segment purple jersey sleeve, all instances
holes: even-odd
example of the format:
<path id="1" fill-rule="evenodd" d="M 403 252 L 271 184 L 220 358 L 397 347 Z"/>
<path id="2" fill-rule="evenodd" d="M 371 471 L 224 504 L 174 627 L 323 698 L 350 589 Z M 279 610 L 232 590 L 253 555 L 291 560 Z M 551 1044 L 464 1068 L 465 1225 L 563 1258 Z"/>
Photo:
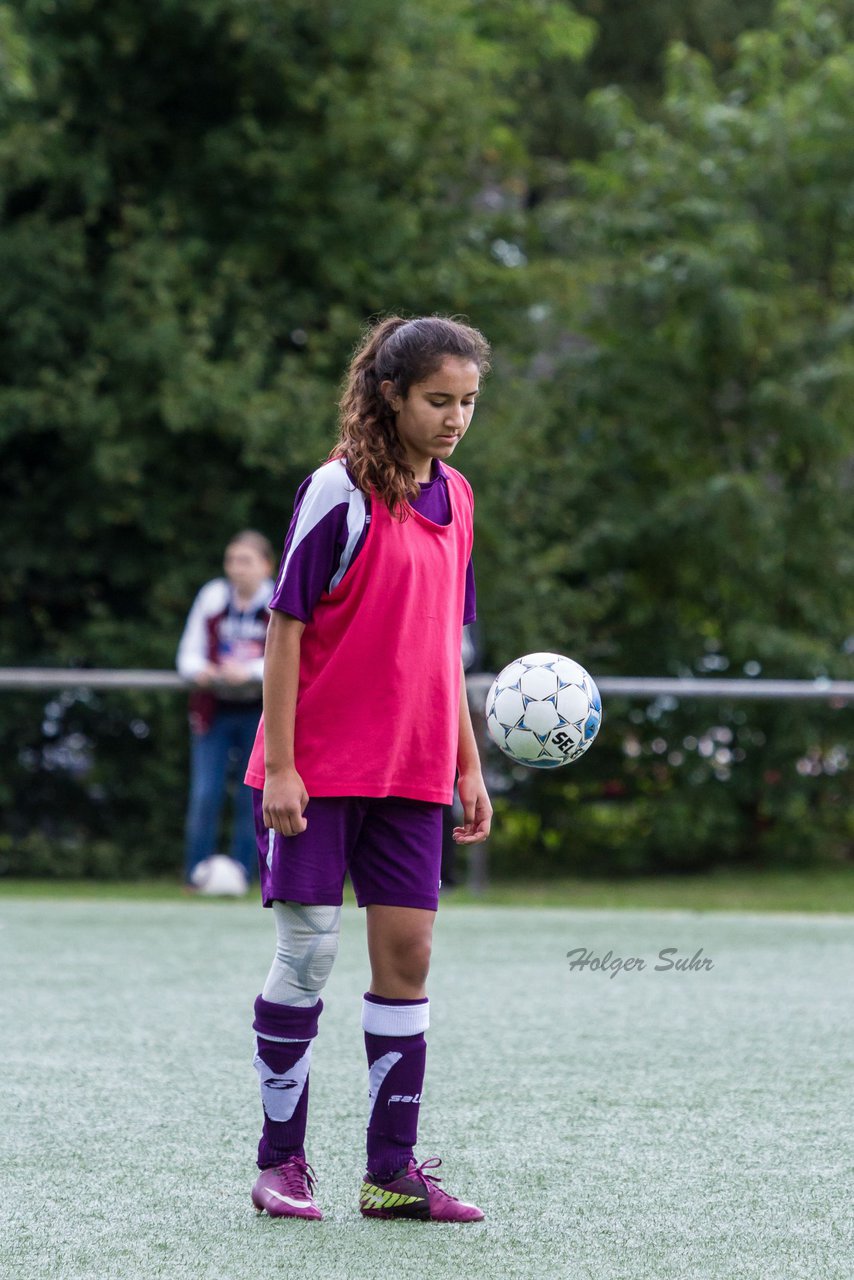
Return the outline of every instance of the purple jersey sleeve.
<path id="1" fill-rule="evenodd" d="M 283 556 L 270 607 L 308 622 L 321 595 L 334 587 L 346 571 L 364 541 L 367 529 L 364 497 L 351 484 L 342 463 L 331 463 L 322 467 L 306 480 L 297 493 L 292 521 L 286 538 Z"/>
<path id="2" fill-rule="evenodd" d="M 470 557 L 467 567 L 466 573 L 464 607 L 463 624 L 468 625 L 476 620 L 476 593 L 474 572 L 471 558 Z"/>

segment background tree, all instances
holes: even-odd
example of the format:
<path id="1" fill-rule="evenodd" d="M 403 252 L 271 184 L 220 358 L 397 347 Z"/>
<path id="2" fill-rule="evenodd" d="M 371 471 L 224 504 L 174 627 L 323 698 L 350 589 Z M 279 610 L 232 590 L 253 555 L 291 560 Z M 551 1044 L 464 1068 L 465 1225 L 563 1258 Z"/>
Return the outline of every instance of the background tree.
<path id="1" fill-rule="evenodd" d="M 283 539 L 297 482 L 326 455 L 331 444 L 339 379 L 364 322 L 380 310 L 467 312 L 499 342 L 513 333 L 525 289 L 502 258 L 508 212 L 479 197 L 525 162 L 513 125 L 514 47 L 483 31 L 465 0 L 369 0 L 364 4 L 287 0 L 202 0 L 46 6 L 33 0 L 0 12 L 8 81 L 3 93 L 0 168 L 4 215 L 0 254 L 0 430 L 3 450 L 0 650 L 5 663 L 170 666 L 186 608 L 199 584 L 216 571 L 226 537 L 248 523 Z M 118 819 L 149 865 L 173 865 L 181 818 L 184 732 L 171 700 L 100 698 L 50 701 L 43 726 L 26 699 L 3 700 L 0 735 L 10 768 L 5 784 L 9 859 L 34 826 L 47 832 L 46 855 L 65 868 L 98 837 L 114 838 Z M 569 7 L 535 7 L 528 20 L 530 47 L 563 48 L 580 23 Z"/>
<path id="2" fill-rule="evenodd" d="M 676 675 L 722 671 L 783 677 L 840 676 L 851 671 L 854 564 L 852 558 L 853 363 L 854 150 L 848 105 L 854 85 L 854 50 L 841 23 L 821 4 L 782 5 L 771 30 L 742 35 L 732 71 L 717 81 L 707 58 L 681 44 L 670 47 L 665 97 L 654 121 L 646 121 L 616 88 L 596 94 L 590 104 L 605 143 L 595 160 L 574 165 L 574 193 L 544 205 L 539 220 L 553 254 L 552 303 L 537 310 L 542 336 L 531 428 L 472 460 L 480 491 L 489 494 L 490 557 L 503 564 L 505 590 L 487 601 L 487 629 L 513 650 L 548 648 L 585 654 L 594 670 Z M 619 784 L 623 799 L 580 815 L 571 803 L 579 782 L 560 773 L 539 785 L 541 829 L 562 832 L 564 848 L 586 823 L 603 823 L 599 854 L 623 866 L 694 866 L 747 857 L 800 858 L 851 846 L 850 728 L 841 710 L 823 714 L 790 704 L 743 710 L 721 706 L 703 731 L 705 710 L 656 701 L 622 745 L 630 754 Z M 584 772 L 592 796 L 615 759 L 597 748 Z M 495 465 L 516 478 L 503 493 Z M 593 834 L 579 841 L 589 858 Z"/>
<path id="3" fill-rule="evenodd" d="M 845 409 L 851 374 L 851 16 L 847 4 L 731 4 L 729 0 L 657 1 L 638 30 L 635 7 L 615 0 L 514 0 L 488 5 L 461 0 L 203 0 L 0 5 L 0 363 L 0 522 L 0 662 L 169 667 L 191 595 L 217 568 L 225 538 L 249 523 L 282 540 L 297 482 L 329 451 L 340 375 L 365 319 L 382 310 L 464 312 L 495 341 L 496 371 L 459 460 L 479 489 L 478 595 L 489 664 L 548 645 L 578 655 L 596 672 L 753 671 L 845 675 L 850 592 L 851 426 Z M 849 851 L 850 776 L 838 713 L 654 705 L 644 710 L 611 705 L 601 741 L 579 769 L 521 785 L 493 843 L 496 860 L 521 871 L 706 865 L 722 860 Z M 19 695 L 1 700 L 0 869 L 117 872 L 178 866 L 186 732 L 173 696 L 79 694 L 47 700 Z"/>

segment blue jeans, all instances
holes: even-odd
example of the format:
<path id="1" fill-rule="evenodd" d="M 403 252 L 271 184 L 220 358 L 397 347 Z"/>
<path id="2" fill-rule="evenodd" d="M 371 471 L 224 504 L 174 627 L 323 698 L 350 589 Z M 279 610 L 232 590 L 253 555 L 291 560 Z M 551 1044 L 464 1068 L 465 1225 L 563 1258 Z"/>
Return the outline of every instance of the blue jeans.
<path id="1" fill-rule="evenodd" d="M 219 709 L 208 732 L 191 735 L 191 782 L 186 824 L 186 849 L 185 874 L 188 881 L 195 864 L 216 853 L 221 813 L 230 777 L 234 778 L 233 817 L 231 856 L 243 866 L 250 881 L 257 871 L 257 852 L 251 791 L 242 781 L 254 741 L 259 719 L 259 707 L 253 706 Z"/>

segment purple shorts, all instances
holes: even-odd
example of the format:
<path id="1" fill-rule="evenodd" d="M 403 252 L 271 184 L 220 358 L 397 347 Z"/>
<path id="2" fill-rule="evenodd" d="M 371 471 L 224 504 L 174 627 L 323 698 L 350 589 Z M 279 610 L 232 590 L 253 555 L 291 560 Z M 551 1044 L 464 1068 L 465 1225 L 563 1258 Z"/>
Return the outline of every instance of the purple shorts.
<path id="1" fill-rule="evenodd" d="M 378 904 L 437 910 L 441 868 L 443 813 L 442 804 L 401 798 L 311 797 L 305 811 L 307 830 L 289 838 L 266 829 L 262 816 L 262 790 L 252 787 L 262 897 L 265 908 L 275 900 L 321 905 L 341 905 L 345 875 L 348 870 L 359 907 Z"/>

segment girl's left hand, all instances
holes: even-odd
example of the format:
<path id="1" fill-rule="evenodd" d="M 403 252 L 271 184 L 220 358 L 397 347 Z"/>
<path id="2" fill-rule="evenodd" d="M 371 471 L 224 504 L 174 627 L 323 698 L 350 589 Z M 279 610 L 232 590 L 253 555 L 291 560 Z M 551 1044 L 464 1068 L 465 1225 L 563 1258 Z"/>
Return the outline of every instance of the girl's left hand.
<path id="1" fill-rule="evenodd" d="M 473 844 L 485 841 L 489 836 L 493 811 L 482 775 L 479 772 L 475 774 L 460 774 L 458 778 L 458 792 L 463 809 L 464 825 L 453 829 L 453 840 L 459 844 Z"/>

